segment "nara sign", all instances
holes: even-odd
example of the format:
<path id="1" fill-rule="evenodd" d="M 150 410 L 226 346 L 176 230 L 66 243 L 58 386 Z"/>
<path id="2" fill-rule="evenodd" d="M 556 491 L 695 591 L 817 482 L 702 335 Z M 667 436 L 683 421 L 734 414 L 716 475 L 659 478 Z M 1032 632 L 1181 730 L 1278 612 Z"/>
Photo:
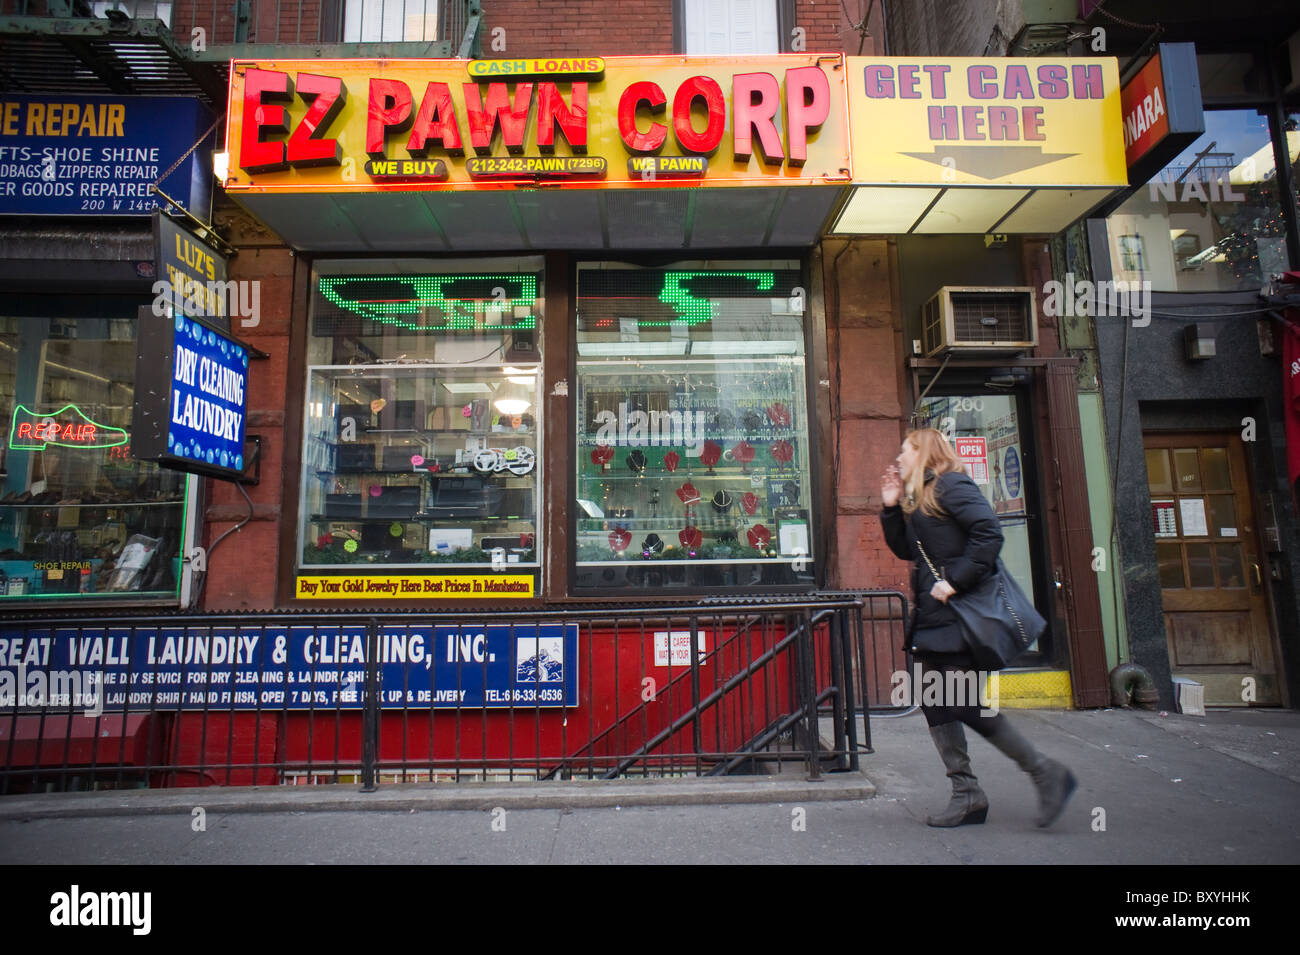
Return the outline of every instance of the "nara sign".
<path id="1" fill-rule="evenodd" d="M 844 72 L 839 56 L 774 55 L 746 58 L 615 57 L 572 61 L 365 60 L 232 62 L 228 121 L 229 191 L 251 193 L 343 192 L 513 188 L 542 181 L 569 188 L 655 184 L 704 185 L 800 185 L 845 182 L 850 177 Z"/>
<path id="2" fill-rule="evenodd" d="M 1159 44 L 1156 51 L 1122 88 L 1123 127 L 1126 159 L 1131 184 L 1139 185 L 1152 177 L 1205 131 L 1195 47 L 1192 43 Z"/>

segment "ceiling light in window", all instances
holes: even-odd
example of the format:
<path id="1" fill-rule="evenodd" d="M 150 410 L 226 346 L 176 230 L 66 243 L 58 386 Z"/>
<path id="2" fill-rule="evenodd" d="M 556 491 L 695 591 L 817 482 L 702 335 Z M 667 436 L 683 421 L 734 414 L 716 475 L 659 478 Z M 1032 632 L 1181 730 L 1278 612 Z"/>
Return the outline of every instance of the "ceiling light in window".
<path id="1" fill-rule="evenodd" d="M 650 342 L 590 342 L 577 344 L 579 356 L 586 357 L 612 357 L 686 355 L 687 341 L 652 341 Z"/>
<path id="2" fill-rule="evenodd" d="M 692 344 L 691 355 L 709 355 L 713 356 L 728 355 L 791 355 L 800 354 L 799 342 L 795 341 L 698 341 Z"/>
<path id="3" fill-rule="evenodd" d="M 452 394 L 491 394 L 493 389 L 486 384 L 479 382 L 447 382 L 443 381 L 441 386 L 448 392 Z"/>

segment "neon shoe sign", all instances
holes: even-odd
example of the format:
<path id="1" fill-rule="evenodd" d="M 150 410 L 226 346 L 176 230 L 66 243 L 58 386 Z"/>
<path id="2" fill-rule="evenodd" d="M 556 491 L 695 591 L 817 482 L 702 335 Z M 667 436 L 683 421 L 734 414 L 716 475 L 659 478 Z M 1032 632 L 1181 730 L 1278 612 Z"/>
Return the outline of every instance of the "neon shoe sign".
<path id="1" fill-rule="evenodd" d="M 44 450 L 49 444 L 70 448 L 109 448 L 124 444 L 129 440 L 126 430 L 101 424 L 88 417 L 75 404 L 68 404 L 54 413 L 40 414 L 19 403 L 15 408 L 9 438 L 9 448 L 19 450 Z"/>

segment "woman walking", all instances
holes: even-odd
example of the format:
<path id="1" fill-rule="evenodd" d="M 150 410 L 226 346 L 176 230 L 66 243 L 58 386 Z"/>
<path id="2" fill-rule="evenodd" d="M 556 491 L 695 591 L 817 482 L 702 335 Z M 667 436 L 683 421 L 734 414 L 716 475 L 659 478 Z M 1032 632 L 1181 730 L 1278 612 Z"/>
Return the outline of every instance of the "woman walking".
<path id="1" fill-rule="evenodd" d="M 964 472 L 962 462 L 939 430 L 925 429 L 907 433 L 896 462 L 882 477 L 882 524 L 887 544 L 898 557 L 913 562 L 912 578 L 915 606 L 906 646 L 921 665 L 923 684 L 933 686 L 932 672 L 945 693 L 939 706 L 922 702 L 922 711 L 952 784 L 951 802 L 941 815 L 927 817 L 928 825 L 942 828 L 985 822 L 989 803 L 971 770 L 963 726 L 969 726 L 1018 764 L 1032 779 L 1039 797 L 1038 827 L 1050 826 L 1061 814 L 1077 783 L 1067 767 L 1040 754 L 1001 714 L 981 715 L 980 701 L 958 691 L 977 685 L 976 665 L 968 649 L 957 615 L 946 603 L 994 574 L 1003 539 L 999 521 L 974 482 Z M 927 563 L 938 569 L 937 578 Z"/>

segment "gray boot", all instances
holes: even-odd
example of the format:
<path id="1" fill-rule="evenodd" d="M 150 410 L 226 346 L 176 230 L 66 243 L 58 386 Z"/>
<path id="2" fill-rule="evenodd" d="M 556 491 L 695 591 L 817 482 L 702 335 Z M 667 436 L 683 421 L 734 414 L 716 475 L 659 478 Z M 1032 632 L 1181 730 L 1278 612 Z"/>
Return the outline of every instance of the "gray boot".
<path id="1" fill-rule="evenodd" d="M 1039 796 L 1039 814 L 1036 822 L 1039 827 L 1048 827 L 1059 818 L 1077 785 L 1077 780 L 1064 765 L 1043 755 L 1000 714 L 995 720 L 993 731 L 987 738 L 989 742 L 1017 763 L 1019 767 L 1031 776 Z"/>
<path id="2" fill-rule="evenodd" d="M 977 778 L 971 773 L 964 730 L 960 722 L 955 721 L 930 728 L 930 733 L 952 782 L 952 795 L 949 805 L 942 814 L 927 817 L 927 825 L 934 827 L 954 827 L 966 824 L 981 824 L 985 822 L 988 808 L 988 800 L 978 784 Z"/>

